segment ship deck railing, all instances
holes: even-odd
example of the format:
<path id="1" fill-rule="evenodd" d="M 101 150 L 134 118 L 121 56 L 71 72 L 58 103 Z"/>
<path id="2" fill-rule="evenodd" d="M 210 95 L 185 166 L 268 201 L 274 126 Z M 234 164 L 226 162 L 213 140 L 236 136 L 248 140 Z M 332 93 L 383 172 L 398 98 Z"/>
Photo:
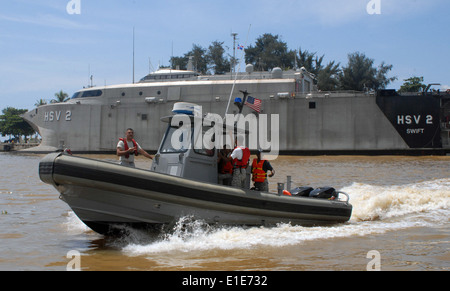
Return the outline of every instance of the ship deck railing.
<path id="1" fill-rule="evenodd" d="M 295 92 L 289 97 L 302 98 L 326 98 L 347 97 L 368 97 L 375 96 L 377 92 L 369 92 L 353 91 L 348 90 L 344 91 L 313 91 L 305 93 L 303 92 Z"/>

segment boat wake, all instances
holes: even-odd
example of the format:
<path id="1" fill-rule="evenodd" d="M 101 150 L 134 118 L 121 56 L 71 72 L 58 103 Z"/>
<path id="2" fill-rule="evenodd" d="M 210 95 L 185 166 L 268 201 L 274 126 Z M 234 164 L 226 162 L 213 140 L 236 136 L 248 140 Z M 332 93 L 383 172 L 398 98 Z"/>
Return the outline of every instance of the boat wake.
<path id="1" fill-rule="evenodd" d="M 431 181 L 425 181 L 417 183 L 398 186 L 375 186 L 357 183 L 343 189 L 343 191 L 348 191 L 348 193 L 352 193 L 350 202 L 354 205 L 351 221 L 374 221 L 379 220 L 383 221 L 388 219 L 423 213 L 432 219 L 436 215 L 441 218 L 439 214 L 440 210 L 448 210 L 450 207 L 450 178 Z M 437 214 L 430 214 L 435 212 Z"/>
<path id="2" fill-rule="evenodd" d="M 160 235 L 149 234 L 140 230 L 127 229 L 128 235 L 113 242 L 116 246 L 128 256 L 143 256 L 151 254 L 172 253 L 176 252 L 183 253 L 198 251 L 249 249 L 256 247 L 277 247 L 301 244 L 308 241 L 380 234 L 392 231 L 414 227 L 438 227 L 448 223 L 450 215 L 450 179 L 441 179 L 432 181 L 425 181 L 414 184 L 395 186 L 377 186 L 355 183 L 340 190 L 351 194 L 351 202 L 353 206 L 353 214 L 349 222 L 333 226 L 315 227 L 294 226 L 289 224 L 279 224 L 275 227 L 246 227 L 212 226 L 191 217 L 183 217 L 170 229 L 163 231 Z M 81 222 L 77 222 L 75 226 L 71 225 L 71 231 L 78 227 L 83 231 L 87 231 Z M 73 222 L 74 217 L 69 214 L 69 218 Z"/>

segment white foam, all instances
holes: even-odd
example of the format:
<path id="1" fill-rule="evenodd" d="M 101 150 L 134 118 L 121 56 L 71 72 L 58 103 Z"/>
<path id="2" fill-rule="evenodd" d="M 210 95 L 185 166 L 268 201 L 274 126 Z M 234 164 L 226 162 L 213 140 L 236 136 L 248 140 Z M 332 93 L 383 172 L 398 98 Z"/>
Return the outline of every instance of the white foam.
<path id="1" fill-rule="evenodd" d="M 355 183 L 341 190 L 351 194 L 351 202 L 354 208 L 351 220 L 347 223 L 334 226 L 322 227 L 306 227 L 283 224 L 271 228 L 259 227 L 250 228 L 234 227 L 226 227 L 212 228 L 199 221 L 189 222 L 189 218 L 182 218 L 173 233 L 151 242 L 129 243 L 122 250 L 127 254 L 133 256 L 171 252 L 184 252 L 214 250 L 248 249 L 257 246 L 277 247 L 300 244 L 307 241 L 357 236 L 364 236 L 384 233 L 390 231 L 414 227 L 431 227 L 448 223 L 450 215 L 450 179 L 420 182 L 416 184 L 397 186 L 377 186 Z M 187 223 L 188 228 L 179 227 Z"/>
<path id="2" fill-rule="evenodd" d="M 437 210 L 450 209 L 450 179 L 439 179 L 441 180 L 419 182 L 415 184 L 388 186 L 375 186 L 356 183 L 341 190 L 351 194 L 351 203 L 353 206 L 352 221 L 363 221 L 384 220 L 390 218 L 426 212 L 433 212 Z"/>
<path id="3" fill-rule="evenodd" d="M 363 236 L 384 233 L 390 230 L 399 229 L 412 226 L 412 224 L 400 222 L 392 223 L 388 226 L 384 223 L 378 222 L 362 222 L 358 223 L 352 223 L 331 227 L 305 227 L 283 224 L 273 228 L 257 227 L 247 229 L 239 227 L 225 228 L 219 228 L 210 232 L 206 231 L 197 231 L 197 234 L 190 237 L 181 237 L 175 234 L 170 235 L 163 239 L 147 244 L 140 244 L 132 243 L 123 248 L 124 252 L 131 256 L 135 256 L 169 252 L 167 253 L 180 252 L 186 253 L 194 251 L 221 250 L 248 249 L 259 246 L 274 247 L 281 247 L 291 245 L 297 245 L 308 241 L 356 236 Z M 429 224 L 416 222 L 414 226 L 425 226 Z"/>
<path id="4" fill-rule="evenodd" d="M 68 211 L 66 220 L 63 224 L 63 226 L 69 233 L 74 234 L 78 234 L 91 231 L 90 228 L 85 225 L 77 216 L 73 211 Z"/>
<path id="5" fill-rule="evenodd" d="M 116 246 L 124 251 L 128 255 L 132 256 L 170 252 L 178 252 L 187 253 L 193 251 L 247 249 L 257 246 L 276 247 L 301 244 L 307 241 L 357 236 L 364 236 L 383 233 L 395 230 L 416 227 L 448 225 L 450 214 L 450 178 L 430 181 L 424 181 L 413 184 L 388 186 L 380 186 L 356 183 L 340 190 L 350 194 L 353 211 L 351 219 L 348 223 L 324 227 L 306 227 L 283 224 L 271 228 L 259 227 L 248 228 L 238 227 L 212 227 L 200 221 L 187 217 L 181 218 L 171 232 L 160 237 L 150 236 L 144 232 L 129 230 L 130 235 L 118 241 Z M 73 212 L 69 210 L 64 226 L 69 233 L 76 234 L 92 232 Z"/>

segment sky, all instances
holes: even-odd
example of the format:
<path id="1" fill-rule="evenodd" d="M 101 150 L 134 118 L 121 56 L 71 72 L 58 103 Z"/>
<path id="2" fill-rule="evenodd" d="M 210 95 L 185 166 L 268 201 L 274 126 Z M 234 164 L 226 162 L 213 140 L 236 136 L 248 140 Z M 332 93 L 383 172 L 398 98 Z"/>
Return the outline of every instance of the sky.
<path id="1" fill-rule="evenodd" d="M 320 56 L 325 55 L 324 62 L 335 61 L 346 66 L 348 53 L 359 52 L 374 60 L 377 66 L 383 62 L 394 65 L 389 76 L 396 76 L 398 80 L 390 84 L 389 88 L 398 89 L 406 78 L 423 75 L 425 83 L 440 83 L 442 89 L 450 89 L 450 24 L 448 17 L 450 10 L 450 0 L 291 0 L 163 0 L 1 0 L 0 5 L 0 110 L 10 106 L 21 109 L 32 109 L 39 99 L 50 101 L 61 89 L 71 95 L 89 84 L 89 77 L 93 75 L 93 83 L 98 86 L 131 83 L 133 79 L 133 28 L 135 32 L 135 77 L 137 81 L 160 65 L 169 65 L 170 56 L 181 56 L 192 49 L 193 43 L 206 48 L 214 41 L 223 41 L 231 56 L 233 44 L 231 33 L 238 33 L 238 43 L 245 46 L 254 45 L 256 39 L 265 33 L 278 34 L 291 50 L 301 49 L 316 53 Z"/>

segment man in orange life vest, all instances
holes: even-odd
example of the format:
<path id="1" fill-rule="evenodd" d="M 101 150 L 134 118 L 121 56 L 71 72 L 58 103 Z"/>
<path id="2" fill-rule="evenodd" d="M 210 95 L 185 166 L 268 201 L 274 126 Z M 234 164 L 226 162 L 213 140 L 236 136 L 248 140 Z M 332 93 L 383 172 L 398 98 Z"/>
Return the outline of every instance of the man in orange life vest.
<path id="1" fill-rule="evenodd" d="M 230 157 L 233 163 L 233 173 L 232 177 L 231 186 L 241 188 L 246 188 L 246 170 L 248 166 L 250 155 L 250 151 L 247 147 L 243 146 L 243 140 L 241 136 L 238 136 L 235 141 L 236 143 L 236 147 L 233 151 Z"/>
<path id="2" fill-rule="evenodd" d="M 131 167 L 135 167 L 134 156 L 141 154 L 146 157 L 152 159 L 154 158 L 144 150 L 140 146 L 133 138 L 134 136 L 134 132 L 132 128 L 128 128 L 126 132 L 126 138 L 120 138 L 117 145 L 117 149 L 116 153 L 120 158 L 120 164 L 124 166 Z"/>
<path id="3" fill-rule="evenodd" d="M 269 191 L 269 186 L 267 176 L 267 171 L 271 171 L 269 177 L 273 177 L 275 173 L 275 171 L 271 165 L 269 161 L 261 159 L 262 152 L 261 148 L 257 153 L 257 159 L 254 159 L 252 165 L 252 180 L 254 183 L 254 187 L 260 191 L 267 192 Z"/>

